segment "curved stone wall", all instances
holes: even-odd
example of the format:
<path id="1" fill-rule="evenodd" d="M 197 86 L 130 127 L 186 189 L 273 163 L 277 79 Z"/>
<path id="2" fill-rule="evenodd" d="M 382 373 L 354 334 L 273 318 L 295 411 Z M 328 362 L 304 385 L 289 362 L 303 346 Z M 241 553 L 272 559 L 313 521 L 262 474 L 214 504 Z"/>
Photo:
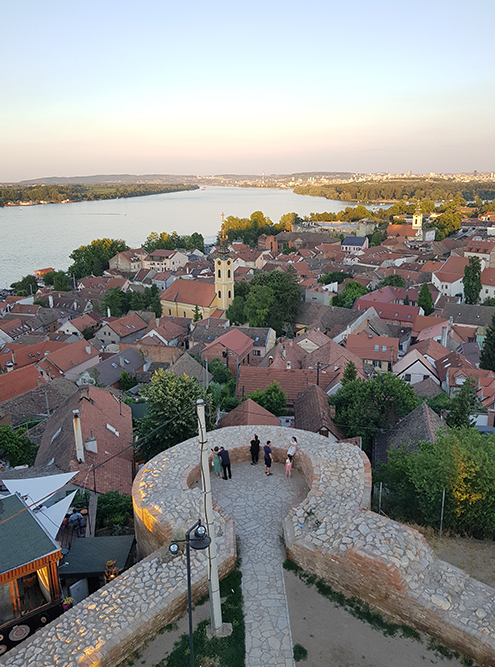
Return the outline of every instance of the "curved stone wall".
<path id="1" fill-rule="evenodd" d="M 437 559 L 419 533 L 369 511 L 371 472 L 368 458 L 352 444 L 333 444 L 321 436 L 291 429 L 268 427 L 255 427 L 261 441 L 271 440 L 275 461 L 282 463 L 292 435 L 298 436 L 299 448 L 294 464 L 305 476 L 310 490 L 303 503 L 291 510 L 283 523 L 288 556 L 305 569 L 329 581 L 335 589 L 363 598 L 387 615 L 424 630 L 473 657 L 484 665 L 495 665 L 495 590 L 470 578 L 463 572 Z M 143 467 L 136 478 L 133 489 L 136 529 L 142 561 L 0 659 L 0 664 L 20 666 L 114 667 L 162 626 L 173 621 L 185 612 L 187 601 L 184 555 L 171 559 L 167 549 L 170 538 L 179 537 L 201 516 L 201 492 L 197 484 L 199 477 L 199 444 L 196 437 L 160 454 Z M 252 427 L 231 427 L 208 433 L 209 446 L 222 445 L 230 450 L 234 474 L 236 461 L 249 461 L 249 441 L 254 433 Z M 235 564 L 235 541 L 233 521 L 218 506 L 214 506 L 220 574 L 225 575 Z M 192 555 L 193 595 L 206 591 L 205 553 L 195 551 Z"/>

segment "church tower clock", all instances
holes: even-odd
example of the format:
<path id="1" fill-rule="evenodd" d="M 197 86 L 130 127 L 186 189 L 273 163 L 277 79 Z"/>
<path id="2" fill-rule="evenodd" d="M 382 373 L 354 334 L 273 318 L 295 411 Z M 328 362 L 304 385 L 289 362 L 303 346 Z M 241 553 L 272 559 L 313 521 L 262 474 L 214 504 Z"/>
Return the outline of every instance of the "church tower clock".
<path id="1" fill-rule="evenodd" d="M 219 243 L 218 256 L 215 261 L 215 284 L 217 304 L 218 309 L 226 310 L 231 305 L 234 295 L 234 274 L 233 261 L 228 248 L 228 238 L 225 232 L 224 222 L 223 221 L 219 238 Z"/>

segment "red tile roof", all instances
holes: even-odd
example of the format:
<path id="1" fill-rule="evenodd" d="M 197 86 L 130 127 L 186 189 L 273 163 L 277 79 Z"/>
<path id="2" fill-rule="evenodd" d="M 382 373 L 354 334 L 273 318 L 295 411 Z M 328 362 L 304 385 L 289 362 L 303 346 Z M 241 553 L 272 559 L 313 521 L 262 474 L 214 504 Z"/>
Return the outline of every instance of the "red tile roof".
<path id="1" fill-rule="evenodd" d="M 235 354 L 241 359 L 249 351 L 253 344 L 253 340 L 239 329 L 233 329 L 220 336 L 203 348 L 202 354 L 207 351 L 212 347 L 220 344 Z"/>
<path id="2" fill-rule="evenodd" d="M 280 426 L 280 419 L 251 399 L 249 398 L 237 407 L 226 415 L 220 419 L 218 426 L 223 427 L 242 425 L 265 425 Z"/>
<path id="3" fill-rule="evenodd" d="M 88 360 L 99 356 L 98 350 L 94 348 L 90 341 L 80 340 L 53 352 L 45 358 L 46 359 L 38 364 L 41 368 L 52 375 L 54 367 L 62 373 L 64 373 L 72 368 L 76 367 Z"/>
<path id="4" fill-rule="evenodd" d="M 200 307 L 211 307 L 212 304 L 216 297 L 215 285 L 210 283 L 205 283 L 201 281 L 185 280 L 175 280 L 160 296 L 161 301 L 183 303 L 194 306 L 197 305 Z"/>
<path id="5" fill-rule="evenodd" d="M 7 400 L 25 393 L 37 387 L 44 382 L 42 374 L 33 364 L 20 369 L 7 373 L 0 374 L 0 403 Z"/>
<path id="6" fill-rule="evenodd" d="M 305 391 L 310 384 L 316 384 L 317 375 L 316 370 L 310 370 L 290 369 L 292 370 L 281 369 L 241 366 L 237 386 L 237 397 L 241 400 L 243 396 L 247 396 L 257 389 L 259 389 L 263 391 L 276 380 L 287 395 L 287 404 L 292 405 L 299 395 Z"/>
<path id="7" fill-rule="evenodd" d="M 364 360 L 388 361 L 394 363 L 398 360 L 399 339 L 382 336 L 371 336 L 364 333 L 362 334 L 350 334 L 347 336 L 346 349 L 352 352 Z"/>
<path id="8" fill-rule="evenodd" d="M 143 331 L 147 328 L 148 324 L 135 313 L 131 313 L 117 320 L 108 323 L 108 326 L 118 335 L 122 338 L 138 331 Z"/>

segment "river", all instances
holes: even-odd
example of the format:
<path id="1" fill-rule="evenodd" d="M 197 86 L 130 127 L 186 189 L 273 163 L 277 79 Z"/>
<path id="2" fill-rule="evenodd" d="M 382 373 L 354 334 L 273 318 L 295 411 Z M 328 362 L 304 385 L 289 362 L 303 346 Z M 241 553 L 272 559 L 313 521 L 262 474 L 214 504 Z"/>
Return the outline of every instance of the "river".
<path id="1" fill-rule="evenodd" d="M 66 270 L 71 263 L 69 255 L 73 250 L 99 237 L 123 238 L 130 247 L 139 247 L 152 231 L 185 234 L 200 231 L 208 242 L 213 241 L 220 227 L 222 214 L 248 218 L 252 212 L 259 210 L 277 223 L 284 213 L 295 212 L 302 216 L 315 212 L 337 212 L 354 203 L 342 202 L 295 194 L 289 190 L 246 188 L 209 187 L 198 190 L 113 200 L 0 208 L 1 249 L 0 254 L 0 288 L 4 288 L 35 270 L 50 267 Z"/>

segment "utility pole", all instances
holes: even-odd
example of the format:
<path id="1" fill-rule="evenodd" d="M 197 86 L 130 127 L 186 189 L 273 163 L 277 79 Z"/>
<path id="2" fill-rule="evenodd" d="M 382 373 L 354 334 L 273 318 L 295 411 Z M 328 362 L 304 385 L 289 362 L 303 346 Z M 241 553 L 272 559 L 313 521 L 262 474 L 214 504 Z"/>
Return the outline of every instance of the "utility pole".
<path id="1" fill-rule="evenodd" d="M 207 443 L 205 415 L 205 402 L 202 398 L 197 400 L 198 433 L 201 450 L 201 474 L 205 513 L 205 519 L 207 534 L 212 538 L 207 550 L 208 564 L 208 579 L 211 615 L 211 626 L 213 636 L 221 635 L 222 627 L 222 616 L 219 583 L 215 528 L 213 518 L 211 487 Z"/>

